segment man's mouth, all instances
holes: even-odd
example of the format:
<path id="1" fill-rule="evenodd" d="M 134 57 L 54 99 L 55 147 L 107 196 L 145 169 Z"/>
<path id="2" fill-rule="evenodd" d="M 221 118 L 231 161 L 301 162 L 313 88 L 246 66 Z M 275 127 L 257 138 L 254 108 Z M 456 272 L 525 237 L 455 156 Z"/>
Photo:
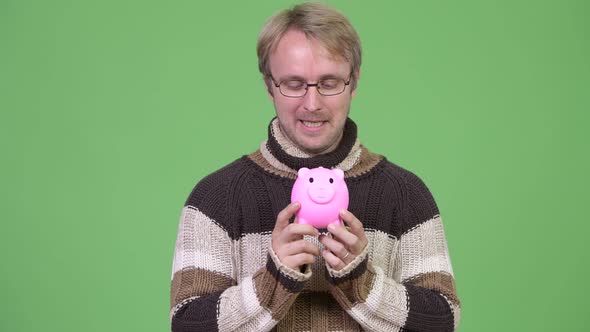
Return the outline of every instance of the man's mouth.
<path id="1" fill-rule="evenodd" d="M 312 128 L 316 128 L 321 126 L 325 121 L 306 121 L 300 120 L 303 124 L 304 126 Z"/>

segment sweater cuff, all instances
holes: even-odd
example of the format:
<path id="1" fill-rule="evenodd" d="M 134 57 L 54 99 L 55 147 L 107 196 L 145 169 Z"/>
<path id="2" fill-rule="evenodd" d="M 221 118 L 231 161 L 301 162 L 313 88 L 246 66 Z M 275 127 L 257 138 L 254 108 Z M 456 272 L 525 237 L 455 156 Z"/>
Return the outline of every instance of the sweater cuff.
<path id="1" fill-rule="evenodd" d="M 354 274 L 361 274 L 365 272 L 367 267 L 368 253 L 369 245 L 367 244 L 362 252 L 352 261 L 343 268 L 339 270 L 333 270 L 326 262 L 326 266 L 329 276 L 333 282 L 337 282 L 341 280 L 348 279 Z"/>
<path id="2" fill-rule="evenodd" d="M 365 302 L 373 286 L 373 282 L 375 274 L 369 262 L 368 253 L 368 244 L 363 252 L 342 269 L 337 271 L 327 266 L 327 275 L 331 293 L 340 305 L 344 308 L 351 308 L 356 303 L 361 302 Z"/>
<path id="3" fill-rule="evenodd" d="M 269 262 L 271 259 L 276 270 L 277 270 L 283 275 L 293 280 L 302 282 L 310 279 L 312 274 L 311 268 L 308 264 L 304 265 L 303 272 L 298 271 L 291 268 L 281 263 L 279 258 L 271 247 L 269 250 Z"/>
<path id="4" fill-rule="evenodd" d="M 281 263 L 275 253 L 269 248 L 266 267 L 263 267 L 254 274 L 253 279 L 255 285 L 256 293 L 260 305 L 270 312 L 274 321 L 279 321 L 288 311 L 307 282 L 311 277 L 311 269 L 306 266 L 304 274 L 289 268 Z"/>

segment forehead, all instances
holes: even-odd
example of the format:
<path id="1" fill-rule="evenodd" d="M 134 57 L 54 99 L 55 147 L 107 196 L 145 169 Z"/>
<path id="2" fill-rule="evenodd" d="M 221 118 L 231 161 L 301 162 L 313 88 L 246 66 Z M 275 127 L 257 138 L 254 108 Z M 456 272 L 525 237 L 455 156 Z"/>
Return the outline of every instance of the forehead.
<path id="1" fill-rule="evenodd" d="M 277 79 L 289 77 L 299 77 L 309 79 L 315 79 L 326 76 L 338 76 L 345 77 L 349 74 L 350 66 L 342 57 L 337 57 L 332 54 L 317 40 L 307 37 L 303 32 L 295 30 L 289 30 L 283 36 L 279 42 L 276 49 L 270 56 L 270 68 L 273 76 Z"/>

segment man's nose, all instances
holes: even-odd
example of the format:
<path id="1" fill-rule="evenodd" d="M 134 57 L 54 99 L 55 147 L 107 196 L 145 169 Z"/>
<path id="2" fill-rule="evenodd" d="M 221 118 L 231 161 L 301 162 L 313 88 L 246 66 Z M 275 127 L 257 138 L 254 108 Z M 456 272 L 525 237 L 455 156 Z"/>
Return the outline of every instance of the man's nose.
<path id="1" fill-rule="evenodd" d="M 320 109 L 321 107 L 321 98 L 322 96 L 320 95 L 316 86 L 312 86 L 314 87 L 308 87 L 308 91 L 304 97 L 304 106 L 305 110 L 310 111 L 316 111 Z"/>

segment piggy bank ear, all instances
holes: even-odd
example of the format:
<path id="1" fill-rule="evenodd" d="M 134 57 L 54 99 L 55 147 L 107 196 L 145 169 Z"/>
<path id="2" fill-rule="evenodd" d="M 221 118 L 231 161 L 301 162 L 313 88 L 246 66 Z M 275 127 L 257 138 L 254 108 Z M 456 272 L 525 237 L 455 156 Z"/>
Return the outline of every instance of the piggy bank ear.
<path id="1" fill-rule="evenodd" d="M 308 168 L 303 167 L 298 170 L 298 176 L 301 177 L 305 176 L 305 174 L 306 174 L 311 170 Z"/>
<path id="2" fill-rule="evenodd" d="M 344 173 L 343 170 L 336 168 L 332 170 L 336 175 L 338 177 L 341 179 L 345 178 L 344 177 Z"/>

